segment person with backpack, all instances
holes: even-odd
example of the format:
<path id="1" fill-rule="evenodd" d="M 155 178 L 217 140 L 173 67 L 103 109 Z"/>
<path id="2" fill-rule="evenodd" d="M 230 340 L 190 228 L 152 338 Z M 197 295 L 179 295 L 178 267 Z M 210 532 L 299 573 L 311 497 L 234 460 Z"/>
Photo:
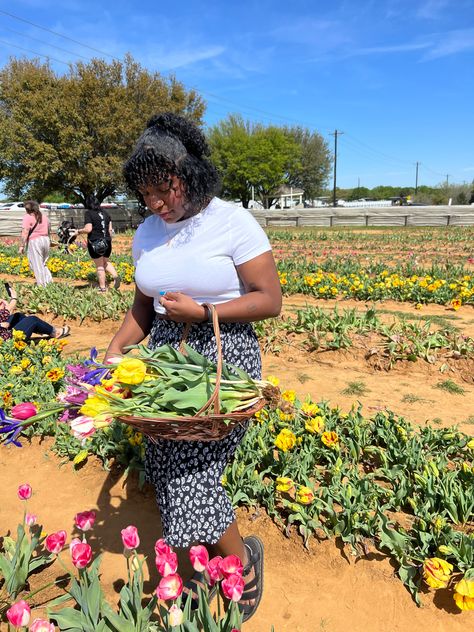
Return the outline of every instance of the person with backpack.
<path id="1" fill-rule="evenodd" d="M 20 254 L 26 253 L 30 267 L 34 274 L 38 286 L 44 286 L 53 281 L 50 270 L 46 266 L 50 250 L 49 221 L 47 216 L 41 212 L 38 202 L 34 200 L 29 200 L 24 203 L 25 214 L 22 221 L 21 244 L 19 250 Z"/>
<path id="2" fill-rule="evenodd" d="M 112 249 L 112 238 L 113 230 L 110 216 L 106 210 L 101 208 L 99 201 L 94 195 L 87 195 L 85 201 L 84 228 L 69 232 L 71 236 L 76 236 L 80 234 L 87 234 L 87 246 L 89 254 L 95 264 L 99 288 L 99 292 L 107 292 L 106 279 L 106 273 L 110 274 L 113 280 L 115 289 L 119 289 L 121 280 L 114 266 L 109 260 Z"/>

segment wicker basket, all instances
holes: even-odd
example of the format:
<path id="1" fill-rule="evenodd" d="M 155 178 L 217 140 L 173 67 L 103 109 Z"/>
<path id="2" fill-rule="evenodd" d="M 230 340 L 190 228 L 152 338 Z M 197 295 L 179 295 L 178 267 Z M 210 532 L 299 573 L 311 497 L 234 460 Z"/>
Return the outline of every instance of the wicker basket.
<path id="1" fill-rule="evenodd" d="M 222 347 L 217 312 L 212 304 L 203 304 L 211 311 L 217 350 L 217 364 L 215 388 L 209 399 L 199 411 L 193 416 L 146 418 L 132 415 L 120 416 L 119 420 L 134 427 L 154 441 L 161 439 L 188 441 L 214 441 L 222 439 L 235 427 L 254 415 L 267 403 L 265 398 L 261 397 L 257 403 L 247 409 L 224 414 L 220 413 L 219 389 L 222 372 Z M 190 325 L 187 325 L 184 331 L 182 343 L 185 342 Z"/>

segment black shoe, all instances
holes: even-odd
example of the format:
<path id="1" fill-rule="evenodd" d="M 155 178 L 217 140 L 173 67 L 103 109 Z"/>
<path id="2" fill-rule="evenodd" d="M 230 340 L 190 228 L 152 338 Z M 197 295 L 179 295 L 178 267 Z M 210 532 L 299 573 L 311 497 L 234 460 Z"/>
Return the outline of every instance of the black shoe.
<path id="1" fill-rule="evenodd" d="M 253 616 L 259 606 L 263 592 L 264 549 L 262 541 L 256 536 L 250 536 L 244 539 L 244 543 L 247 550 L 248 562 L 243 571 L 244 582 L 252 570 L 255 576 L 245 584 L 244 590 L 240 601 L 238 605 L 239 609 L 243 615 L 243 622 L 245 622 Z M 241 603 L 242 601 L 246 602 L 250 601 L 253 603 Z"/>

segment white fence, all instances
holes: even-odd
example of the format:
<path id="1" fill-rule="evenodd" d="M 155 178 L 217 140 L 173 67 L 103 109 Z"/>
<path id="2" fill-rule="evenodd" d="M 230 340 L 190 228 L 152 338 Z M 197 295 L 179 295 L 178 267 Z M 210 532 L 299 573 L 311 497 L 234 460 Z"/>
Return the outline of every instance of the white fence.
<path id="1" fill-rule="evenodd" d="M 305 227 L 316 226 L 325 227 L 348 226 L 474 226 L 474 206 L 431 206 L 417 207 L 413 206 L 367 207 L 362 208 L 354 208 L 346 207 L 281 210 L 251 210 L 252 214 L 263 227 L 277 226 L 286 227 Z"/>
<path id="2" fill-rule="evenodd" d="M 81 227 L 85 224 L 83 220 L 84 214 L 84 209 L 67 208 L 54 210 L 42 209 L 40 210 L 49 217 L 52 234 L 56 232 L 59 225 L 65 220 L 73 219 L 76 227 Z M 106 209 L 110 216 L 114 229 L 120 231 L 130 228 L 136 227 L 141 221 L 140 215 L 135 211 L 120 206 L 117 208 Z M 0 236 L 19 236 L 21 231 L 21 224 L 24 211 L 10 211 L 0 211 Z"/>
<path id="3" fill-rule="evenodd" d="M 250 211 L 260 224 L 265 227 L 277 226 L 286 227 L 308 227 L 313 226 L 328 227 L 351 226 L 474 226 L 474 206 L 439 206 L 411 207 L 339 208 L 322 207 L 312 209 L 290 210 L 260 210 L 254 209 Z M 123 207 L 108 209 L 115 229 L 119 231 L 137 226 L 142 221 L 138 213 Z M 69 209 L 43 210 L 49 217 L 51 224 L 51 232 L 55 232 L 62 221 L 72 218 L 76 226 L 83 227 L 84 209 Z M 19 236 L 21 231 L 21 222 L 24 211 L 0 211 L 0 236 Z"/>

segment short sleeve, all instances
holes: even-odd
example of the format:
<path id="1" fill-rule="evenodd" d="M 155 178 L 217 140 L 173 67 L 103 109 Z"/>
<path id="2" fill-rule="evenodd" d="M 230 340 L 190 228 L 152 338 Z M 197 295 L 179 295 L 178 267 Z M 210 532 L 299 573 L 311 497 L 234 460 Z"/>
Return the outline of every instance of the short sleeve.
<path id="1" fill-rule="evenodd" d="M 231 253 L 235 265 L 241 265 L 266 252 L 271 251 L 271 246 L 267 236 L 263 229 L 249 211 L 237 207 L 230 217 L 230 235 Z"/>
<path id="2" fill-rule="evenodd" d="M 90 210 L 86 209 L 84 215 L 84 224 L 89 224 L 87 223 L 93 224 L 92 217 L 90 211 Z"/>
<path id="3" fill-rule="evenodd" d="M 22 228 L 24 229 L 29 228 L 34 224 L 31 224 L 31 219 L 29 215 L 27 214 L 25 214 L 22 218 Z"/>

